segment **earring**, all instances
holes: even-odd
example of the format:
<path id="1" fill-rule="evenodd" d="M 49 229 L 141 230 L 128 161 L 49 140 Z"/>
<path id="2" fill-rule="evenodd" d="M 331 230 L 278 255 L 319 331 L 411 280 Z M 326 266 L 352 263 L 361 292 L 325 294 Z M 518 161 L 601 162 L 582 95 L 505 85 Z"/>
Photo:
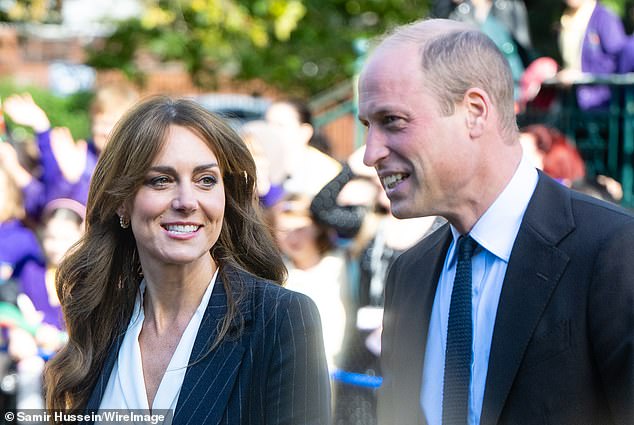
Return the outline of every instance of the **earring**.
<path id="1" fill-rule="evenodd" d="M 126 229 L 128 228 L 130 224 L 130 220 L 122 215 L 119 217 L 119 221 L 121 228 Z"/>

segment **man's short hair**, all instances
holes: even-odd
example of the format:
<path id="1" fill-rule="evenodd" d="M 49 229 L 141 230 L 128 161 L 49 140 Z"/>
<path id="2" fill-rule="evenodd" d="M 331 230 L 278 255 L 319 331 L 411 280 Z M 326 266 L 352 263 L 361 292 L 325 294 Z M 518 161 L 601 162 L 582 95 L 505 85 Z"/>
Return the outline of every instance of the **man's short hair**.
<path id="1" fill-rule="evenodd" d="M 419 46 L 421 65 L 427 86 L 439 102 L 443 113 L 449 115 L 453 113 L 455 104 L 460 102 L 468 89 L 477 87 L 487 92 L 498 112 L 500 131 L 506 136 L 515 136 L 517 132 L 514 104 L 514 83 L 508 62 L 491 39 L 476 28 L 460 22 L 435 19 L 437 20 L 422 20 L 396 28 L 384 37 L 380 45 L 388 45 L 392 43 L 412 43 Z"/>

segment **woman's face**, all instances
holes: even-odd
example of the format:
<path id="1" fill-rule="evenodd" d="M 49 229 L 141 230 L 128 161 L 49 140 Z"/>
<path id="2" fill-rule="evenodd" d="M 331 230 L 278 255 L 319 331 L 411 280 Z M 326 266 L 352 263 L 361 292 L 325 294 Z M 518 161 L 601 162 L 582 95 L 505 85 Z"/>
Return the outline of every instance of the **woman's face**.
<path id="1" fill-rule="evenodd" d="M 154 268 L 169 265 L 185 265 L 203 261 L 209 261 L 211 257 L 210 250 L 217 241 L 222 227 L 225 208 L 225 196 L 222 175 L 216 156 L 202 139 L 186 127 L 171 125 L 168 131 L 166 142 L 162 150 L 153 161 L 142 186 L 134 197 L 129 211 L 122 211 L 129 216 L 141 263 L 143 268 Z"/>

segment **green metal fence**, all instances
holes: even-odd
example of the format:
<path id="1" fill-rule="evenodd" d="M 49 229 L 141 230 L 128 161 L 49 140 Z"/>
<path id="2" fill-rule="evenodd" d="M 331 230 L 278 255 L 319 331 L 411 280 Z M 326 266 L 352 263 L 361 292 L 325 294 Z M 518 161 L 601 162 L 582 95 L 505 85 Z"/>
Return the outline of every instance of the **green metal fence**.
<path id="1" fill-rule="evenodd" d="M 622 184 L 623 192 L 622 205 L 634 208 L 634 74 L 622 74 L 622 75 L 588 76 L 572 85 L 564 85 L 555 81 L 545 83 L 544 88 L 554 94 L 554 102 L 546 109 L 529 108 L 517 117 L 519 126 L 536 123 L 540 123 L 556 127 L 574 141 L 586 164 L 587 172 L 591 175 L 604 174 L 617 180 Z M 588 110 L 579 109 L 576 99 L 576 88 L 586 85 L 605 85 L 611 89 L 611 99 L 607 107 Z"/>

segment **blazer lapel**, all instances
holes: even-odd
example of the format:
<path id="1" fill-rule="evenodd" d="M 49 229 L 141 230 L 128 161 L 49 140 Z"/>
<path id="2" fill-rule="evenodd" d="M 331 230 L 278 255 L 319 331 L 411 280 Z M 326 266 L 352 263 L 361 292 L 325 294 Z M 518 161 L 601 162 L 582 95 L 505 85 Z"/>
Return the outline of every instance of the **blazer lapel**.
<path id="1" fill-rule="evenodd" d="M 96 411 L 98 410 L 111 374 L 113 368 L 118 355 L 119 350 L 126 332 L 124 332 L 119 334 L 112 345 L 106 358 L 100 374 L 85 408 L 86 411 Z"/>
<path id="2" fill-rule="evenodd" d="M 543 312 L 569 261 L 569 257 L 556 247 L 560 240 L 574 229 L 569 193 L 557 183 L 540 174 L 538 185 L 528 207 L 513 247 L 502 289 L 495 324 L 490 354 L 481 419 L 481 424 L 493 424 L 497 423 L 529 342 Z"/>
<path id="3" fill-rule="evenodd" d="M 421 408 L 411 410 L 411 406 L 420 406 L 420 398 L 425 349 L 432 308 L 438 281 L 451 238 L 451 233 L 448 224 L 430 236 L 429 248 L 415 257 L 411 264 L 403 266 L 404 275 L 397 277 L 398 282 L 402 282 L 398 291 L 404 291 L 398 299 L 406 301 L 399 305 L 398 315 L 399 321 L 395 327 L 397 334 L 394 352 L 396 360 L 393 364 L 408 365 L 407 367 L 399 367 L 395 369 L 394 382 L 398 383 L 399 388 L 396 403 L 407 408 L 396 409 L 395 414 L 398 418 L 395 423 L 422 423 L 422 415 Z"/>
<path id="4" fill-rule="evenodd" d="M 235 383 L 245 349 L 244 345 L 244 338 L 227 338 L 210 353 L 209 349 L 217 336 L 218 325 L 222 320 L 227 310 L 227 297 L 221 276 L 219 275 L 193 347 L 188 368 L 186 372 L 175 411 L 173 424 L 218 424 L 223 417 L 228 400 Z M 240 310 L 246 327 L 251 318 L 247 303 L 240 303 Z M 235 275 L 237 279 L 245 280 L 246 275 L 230 270 L 228 274 Z M 243 290 L 248 291 L 248 284 Z"/>

